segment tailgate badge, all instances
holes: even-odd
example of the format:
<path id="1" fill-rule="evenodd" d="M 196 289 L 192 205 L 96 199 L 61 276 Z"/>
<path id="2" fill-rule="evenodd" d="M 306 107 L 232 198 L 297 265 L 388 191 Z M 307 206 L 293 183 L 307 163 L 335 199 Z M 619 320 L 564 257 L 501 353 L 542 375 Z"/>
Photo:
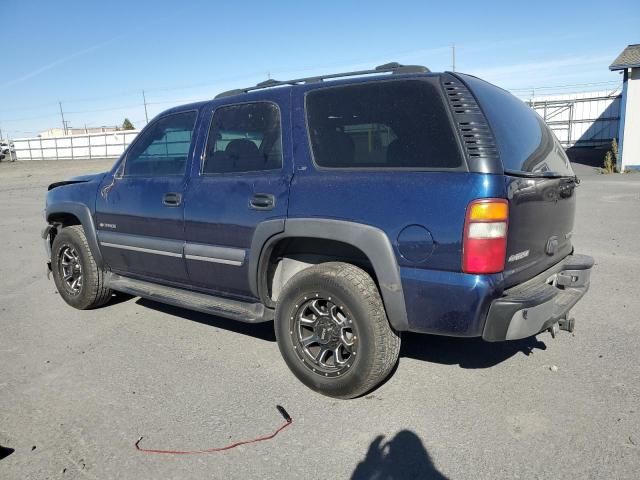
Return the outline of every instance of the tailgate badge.
<path id="1" fill-rule="evenodd" d="M 508 262 L 512 262 L 520 260 L 528 256 L 530 252 L 530 250 L 524 250 L 526 251 L 519 252 L 510 256 L 508 259 Z"/>

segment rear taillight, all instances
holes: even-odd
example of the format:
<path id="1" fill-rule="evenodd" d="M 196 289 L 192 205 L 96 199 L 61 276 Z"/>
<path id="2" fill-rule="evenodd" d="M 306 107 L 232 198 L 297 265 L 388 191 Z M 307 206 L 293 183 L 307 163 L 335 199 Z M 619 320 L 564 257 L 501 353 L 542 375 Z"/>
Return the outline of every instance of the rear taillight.
<path id="1" fill-rule="evenodd" d="M 508 220 L 508 202 L 503 199 L 479 199 L 470 203 L 467 209 L 464 229 L 462 269 L 464 273 L 479 274 L 497 273 L 504 270 L 506 251 Z"/>

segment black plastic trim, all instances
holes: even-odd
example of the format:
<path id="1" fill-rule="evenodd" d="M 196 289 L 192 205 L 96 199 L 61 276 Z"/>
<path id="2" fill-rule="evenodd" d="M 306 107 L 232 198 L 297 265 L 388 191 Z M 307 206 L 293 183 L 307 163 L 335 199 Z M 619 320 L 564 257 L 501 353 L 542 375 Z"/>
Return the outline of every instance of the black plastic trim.
<path id="1" fill-rule="evenodd" d="M 447 72 L 440 77 L 450 110 L 453 116 L 456 129 L 458 133 L 470 172 L 480 173 L 503 174 L 503 169 L 494 135 L 489 123 L 471 90 L 460 77 L 451 72 Z"/>
<path id="2" fill-rule="evenodd" d="M 346 72 L 322 75 L 310 77 L 305 77 L 282 81 L 270 79 L 260 82 L 254 86 L 247 87 L 226 91 L 216 95 L 215 99 L 239 95 L 256 90 L 280 86 L 289 86 L 304 83 L 312 83 L 321 82 L 325 80 L 347 77 L 390 72 L 393 74 L 402 74 L 429 73 L 430 71 L 427 67 L 419 65 L 403 65 L 396 62 L 390 62 L 385 64 L 377 66 L 373 69 Z"/>
<path id="3" fill-rule="evenodd" d="M 48 222 L 51 223 L 51 217 L 56 214 L 70 214 L 75 216 L 81 223 L 90 249 L 96 263 L 99 267 L 103 267 L 103 258 L 98 243 L 95 226 L 92 214 L 87 206 L 83 204 L 75 202 L 61 202 L 49 205 L 46 207 L 46 217 Z"/>
<path id="4" fill-rule="evenodd" d="M 568 312 L 584 295 L 588 291 L 590 270 L 594 264 L 593 258 L 586 255 L 569 255 L 563 261 L 527 282 L 504 291 L 503 296 L 493 301 L 489 309 L 482 336 L 484 340 L 493 342 L 521 338 L 527 335 L 516 336 L 510 339 L 510 327 L 513 321 L 517 321 L 515 331 L 519 331 L 522 324 L 530 322 L 536 331 L 528 332 L 534 335 L 546 329 L 566 316 Z M 551 278 L 557 279 L 551 284 L 546 282 Z M 571 285 L 571 278 L 575 278 L 575 283 Z M 524 318 L 526 322 L 521 322 L 520 317 Z"/>
<path id="5" fill-rule="evenodd" d="M 399 331 L 404 331 L 409 329 L 406 308 L 399 268 L 391 242 L 385 233 L 378 228 L 363 224 L 340 220 L 312 218 L 288 218 L 285 224 L 284 232 L 271 236 L 260 249 L 261 253 L 258 262 L 254 264 L 255 254 L 254 247 L 258 248 L 257 244 L 252 246 L 252 250 L 249 273 L 251 278 L 255 277 L 259 290 L 258 294 L 264 303 L 268 298 L 266 275 L 269 260 L 274 246 L 279 241 L 288 238 L 311 238 L 333 240 L 347 243 L 361 250 L 368 258 L 372 265 L 377 278 L 382 298 L 389 321 L 394 328 Z"/>
<path id="6" fill-rule="evenodd" d="M 257 298 L 260 298 L 260 292 L 265 290 L 264 286 L 258 287 L 259 279 L 266 275 L 266 271 L 262 273 L 260 268 L 262 256 L 266 258 L 265 264 L 268 263 L 271 251 L 268 251 L 265 255 L 265 247 L 269 239 L 285 230 L 285 219 L 277 219 L 269 220 L 259 223 L 255 229 L 249 253 L 248 272 L 249 276 L 248 280 L 251 293 Z M 265 269 L 267 265 L 262 265 Z"/>
<path id="7" fill-rule="evenodd" d="M 271 321 L 274 317 L 274 312 L 260 303 L 239 301 L 196 292 L 179 288 L 171 287 L 123 276 L 109 272 L 107 276 L 107 285 L 114 290 L 123 292 L 183 308 L 189 309 L 248 323 L 257 323 Z"/>

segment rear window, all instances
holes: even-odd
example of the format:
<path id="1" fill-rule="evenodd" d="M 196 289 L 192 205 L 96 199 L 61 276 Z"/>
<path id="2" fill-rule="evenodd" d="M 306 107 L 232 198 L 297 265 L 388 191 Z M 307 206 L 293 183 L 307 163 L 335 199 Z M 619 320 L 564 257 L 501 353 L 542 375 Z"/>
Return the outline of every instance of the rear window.
<path id="1" fill-rule="evenodd" d="M 379 82 L 320 89 L 309 92 L 306 99 L 306 111 L 311 145 L 316 164 L 323 167 L 338 168 L 373 168 L 454 169 L 462 166 L 461 154 L 439 91 L 435 85 L 423 80 L 404 80 L 400 81 Z"/>
<path id="2" fill-rule="evenodd" d="M 529 107 L 520 100 L 508 92 L 478 78 L 466 75 L 461 75 L 474 93 L 492 128 L 505 172 L 574 176 L 568 159 L 562 147 L 555 136 L 540 117 Z"/>

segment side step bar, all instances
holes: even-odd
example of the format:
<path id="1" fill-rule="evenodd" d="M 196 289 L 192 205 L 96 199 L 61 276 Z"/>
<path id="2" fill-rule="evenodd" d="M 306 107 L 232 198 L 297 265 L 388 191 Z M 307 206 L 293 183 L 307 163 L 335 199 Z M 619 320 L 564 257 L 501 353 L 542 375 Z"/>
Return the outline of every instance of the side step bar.
<path id="1" fill-rule="evenodd" d="M 274 319 L 274 311 L 259 303 L 251 303 L 228 299 L 152 283 L 122 276 L 112 273 L 107 273 L 107 285 L 114 290 L 184 308 L 248 323 L 268 322 Z"/>

